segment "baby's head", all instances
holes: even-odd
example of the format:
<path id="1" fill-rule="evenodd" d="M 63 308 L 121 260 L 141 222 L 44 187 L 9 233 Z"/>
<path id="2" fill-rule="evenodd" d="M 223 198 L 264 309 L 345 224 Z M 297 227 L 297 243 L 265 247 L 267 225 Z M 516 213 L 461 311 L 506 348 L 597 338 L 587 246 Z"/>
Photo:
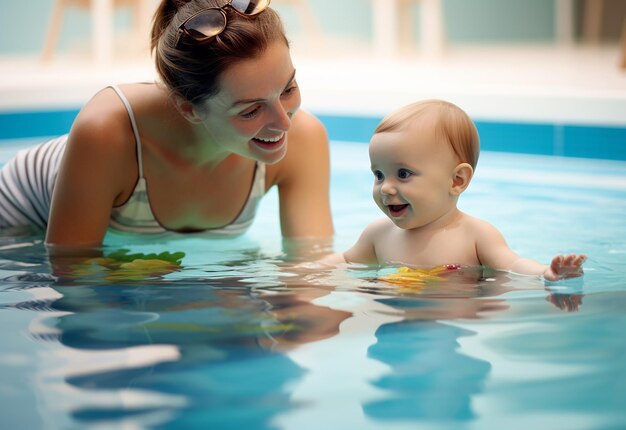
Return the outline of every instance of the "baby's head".
<path id="1" fill-rule="evenodd" d="M 399 132 L 429 116 L 435 121 L 429 123 L 434 128 L 439 144 L 447 143 L 455 154 L 459 163 L 469 163 L 475 171 L 480 151 L 478 132 L 472 120 L 463 110 L 454 104 L 443 100 L 432 99 L 421 101 L 405 106 L 386 116 L 375 129 L 374 134 L 389 132 Z"/>
<path id="2" fill-rule="evenodd" d="M 420 227 L 434 222 L 455 207 L 458 197 L 468 186 L 477 163 L 479 154 L 479 138 L 475 125 L 465 112 L 452 103 L 439 100 L 425 100 L 404 107 L 384 118 L 376 129 L 369 146 L 371 164 L 375 179 L 373 193 L 374 199 L 381 210 L 399 227 L 407 229 Z"/>

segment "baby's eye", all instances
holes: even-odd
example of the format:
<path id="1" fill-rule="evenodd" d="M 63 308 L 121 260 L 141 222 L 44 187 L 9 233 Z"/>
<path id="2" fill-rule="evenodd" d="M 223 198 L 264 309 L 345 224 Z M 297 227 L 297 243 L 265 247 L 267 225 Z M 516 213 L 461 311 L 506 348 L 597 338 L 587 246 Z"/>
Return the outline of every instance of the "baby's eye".
<path id="1" fill-rule="evenodd" d="M 384 179 L 384 177 L 383 173 L 379 170 L 374 170 L 373 173 L 377 181 L 380 181 Z"/>
<path id="2" fill-rule="evenodd" d="M 413 173 L 409 170 L 403 168 L 398 170 L 398 178 L 402 179 L 406 179 L 410 177 Z"/>

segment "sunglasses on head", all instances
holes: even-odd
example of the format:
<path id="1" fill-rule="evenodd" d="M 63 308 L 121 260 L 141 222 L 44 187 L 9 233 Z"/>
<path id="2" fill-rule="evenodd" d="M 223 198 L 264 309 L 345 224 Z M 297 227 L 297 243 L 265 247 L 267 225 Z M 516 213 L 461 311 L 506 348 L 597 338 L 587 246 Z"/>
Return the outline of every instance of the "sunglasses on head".
<path id="1" fill-rule="evenodd" d="M 266 10 L 270 3 L 270 0 L 230 0 L 223 6 L 204 9 L 197 12 L 182 23 L 179 27 L 178 32 L 178 38 L 176 42 L 176 47 L 181 42 L 183 34 L 197 42 L 204 42 L 223 32 L 227 24 L 227 17 L 224 8 L 229 7 L 240 15 L 250 17 L 255 16 Z"/>

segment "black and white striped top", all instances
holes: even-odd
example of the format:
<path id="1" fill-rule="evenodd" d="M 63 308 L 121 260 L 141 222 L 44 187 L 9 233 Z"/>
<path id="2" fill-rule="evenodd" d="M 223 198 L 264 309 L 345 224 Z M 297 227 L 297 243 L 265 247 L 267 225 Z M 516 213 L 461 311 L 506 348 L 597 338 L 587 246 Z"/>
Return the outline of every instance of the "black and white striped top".
<path id="1" fill-rule="evenodd" d="M 33 147 L 19 151 L 0 171 L 0 228 L 27 226 L 34 226 L 45 229 L 47 225 L 53 190 L 60 164 L 67 142 L 67 134 Z"/>

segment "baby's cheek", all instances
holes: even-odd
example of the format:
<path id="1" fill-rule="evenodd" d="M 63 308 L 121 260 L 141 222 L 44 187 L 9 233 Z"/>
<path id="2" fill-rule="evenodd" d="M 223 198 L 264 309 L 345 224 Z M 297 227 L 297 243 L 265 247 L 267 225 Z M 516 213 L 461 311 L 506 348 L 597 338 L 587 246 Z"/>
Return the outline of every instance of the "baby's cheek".
<path id="1" fill-rule="evenodd" d="M 373 199 L 379 209 L 384 212 L 384 204 L 383 206 L 382 201 L 380 198 L 380 194 L 375 192 L 373 194 Z"/>
<path id="2" fill-rule="evenodd" d="M 380 194 L 379 187 L 375 185 L 374 186 L 372 192 L 372 197 L 376 204 L 380 207 Z"/>

